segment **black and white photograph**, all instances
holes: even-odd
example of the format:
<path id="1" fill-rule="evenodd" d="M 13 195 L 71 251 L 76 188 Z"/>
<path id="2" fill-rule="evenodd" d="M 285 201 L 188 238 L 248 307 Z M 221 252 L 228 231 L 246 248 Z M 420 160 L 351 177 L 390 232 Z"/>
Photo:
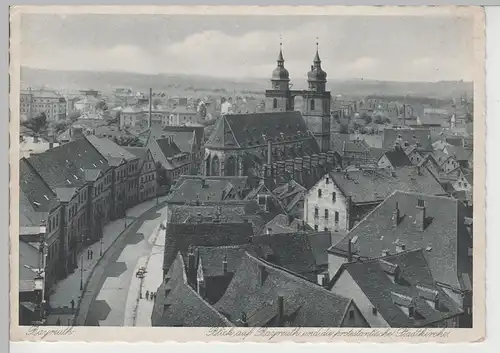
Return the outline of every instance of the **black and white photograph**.
<path id="1" fill-rule="evenodd" d="M 169 328 L 176 327 L 205 328 L 216 335 L 217 330 L 282 328 L 385 329 L 473 329 L 485 318 L 475 315 L 476 291 L 485 284 L 474 280 L 475 256 L 484 256 L 473 244 L 483 244 L 483 215 L 474 212 L 474 199 L 483 210 L 483 194 L 473 197 L 478 187 L 483 188 L 483 160 L 473 162 L 483 138 L 473 134 L 478 122 L 478 86 L 477 11 L 386 14 L 380 9 L 370 14 L 231 13 L 81 12 L 35 11 L 17 13 L 18 84 L 12 94 L 11 148 L 15 145 L 16 203 L 17 230 L 11 231 L 11 242 L 16 243 L 15 281 L 18 289 L 16 312 L 10 314 L 22 329 L 101 327 Z"/>

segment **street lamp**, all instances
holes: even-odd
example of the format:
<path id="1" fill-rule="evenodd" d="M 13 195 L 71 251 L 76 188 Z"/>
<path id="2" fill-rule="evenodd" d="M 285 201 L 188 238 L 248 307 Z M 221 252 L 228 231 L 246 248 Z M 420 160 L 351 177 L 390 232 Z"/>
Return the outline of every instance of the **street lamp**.
<path id="1" fill-rule="evenodd" d="M 84 236 L 85 235 L 81 234 L 81 240 L 82 248 L 81 255 L 80 272 L 81 276 L 80 281 L 80 290 L 83 291 L 83 269 L 84 255 L 83 250 Z"/>

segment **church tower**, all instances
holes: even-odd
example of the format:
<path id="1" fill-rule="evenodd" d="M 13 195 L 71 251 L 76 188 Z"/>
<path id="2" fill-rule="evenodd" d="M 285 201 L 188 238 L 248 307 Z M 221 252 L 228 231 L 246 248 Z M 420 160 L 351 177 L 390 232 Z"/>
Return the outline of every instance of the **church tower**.
<path id="1" fill-rule="evenodd" d="M 291 95 L 289 73 L 284 66 L 284 60 L 282 50 L 282 43 L 280 43 L 280 49 L 277 61 L 277 66 L 273 71 L 271 79 L 272 89 L 266 90 L 265 94 L 266 98 L 265 107 L 266 112 L 276 112 L 293 111 L 293 99 Z"/>
<path id="2" fill-rule="evenodd" d="M 316 43 L 316 52 L 311 69 L 308 73 L 308 90 L 304 92 L 303 96 L 304 100 L 302 109 L 302 113 L 308 127 L 316 139 L 320 148 L 321 152 L 327 152 L 330 148 L 330 121 L 331 93 L 326 90 L 327 75 L 321 66 L 321 61 L 319 56 L 318 43 Z"/>

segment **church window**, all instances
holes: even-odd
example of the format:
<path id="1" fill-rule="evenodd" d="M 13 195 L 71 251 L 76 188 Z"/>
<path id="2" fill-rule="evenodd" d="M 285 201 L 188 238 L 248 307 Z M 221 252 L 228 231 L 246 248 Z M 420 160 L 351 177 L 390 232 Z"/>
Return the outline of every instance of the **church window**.
<path id="1" fill-rule="evenodd" d="M 310 108 L 311 110 L 315 110 L 315 100 L 313 99 L 311 99 L 310 104 Z"/>
<path id="2" fill-rule="evenodd" d="M 273 100 L 273 109 L 276 109 L 277 107 L 277 100 L 275 97 Z"/>

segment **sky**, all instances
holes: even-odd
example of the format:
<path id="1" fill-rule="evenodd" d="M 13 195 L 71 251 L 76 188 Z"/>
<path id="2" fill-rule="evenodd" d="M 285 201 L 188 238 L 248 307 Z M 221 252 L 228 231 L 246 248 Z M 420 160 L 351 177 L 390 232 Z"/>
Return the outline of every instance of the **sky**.
<path id="1" fill-rule="evenodd" d="M 286 66 L 292 80 L 305 80 L 314 56 L 317 41 L 323 68 L 331 79 L 348 79 L 357 78 L 393 81 L 409 81 L 472 80 L 474 60 L 473 51 L 472 20 L 467 18 L 408 16 L 219 16 L 176 15 L 67 15 L 23 14 L 21 20 L 21 65 L 41 69 L 91 71 L 119 71 L 152 74 L 187 74 L 239 79 L 250 78 L 268 78 L 275 67 L 281 40 Z"/>

